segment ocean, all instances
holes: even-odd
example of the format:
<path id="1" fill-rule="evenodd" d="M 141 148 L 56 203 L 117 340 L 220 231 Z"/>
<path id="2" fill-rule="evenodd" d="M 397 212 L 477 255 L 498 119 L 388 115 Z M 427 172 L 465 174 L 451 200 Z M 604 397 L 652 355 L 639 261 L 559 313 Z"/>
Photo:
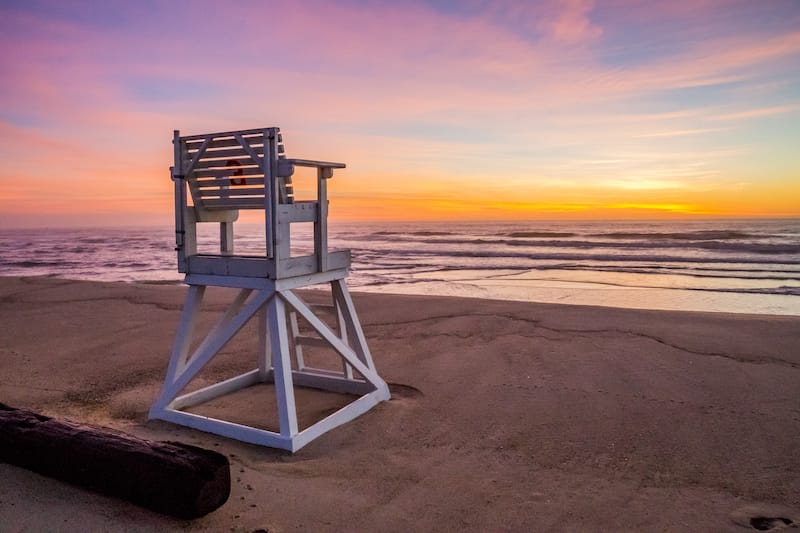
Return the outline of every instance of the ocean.
<path id="1" fill-rule="evenodd" d="M 633 308 L 790 315 L 800 315 L 800 219 L 755 220 L 653 221 L 581 221 L 386 223 L 331 223 L 329 237 L 331 249 L 352 249 L 353 263 L 348 285 L 356 291 L 410 294 L 425 294 Z M 180 282 L 182 276 L 176 271 L 173 228 L 165 227 L 0 230 L 0 276 L 46 276 L 75 279 L 134 282 Z M 235 238 L 238 253 L 263 251 L 263 227 L 252 224 L 237 224 Z M 293 230 L 293 254 L 311 248 L 311 224 L 304 224 Z M 206 241 L 217 231 L 214 224 L 202 225 Z"/>

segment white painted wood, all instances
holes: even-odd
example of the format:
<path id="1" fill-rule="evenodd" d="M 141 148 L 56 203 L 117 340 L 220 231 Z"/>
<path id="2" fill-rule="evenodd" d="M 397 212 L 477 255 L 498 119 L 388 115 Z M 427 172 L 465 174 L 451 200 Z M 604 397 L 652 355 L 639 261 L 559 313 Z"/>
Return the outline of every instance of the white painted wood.
<path id="1" fill-rule="evenodd" d="M 185 277 L 185 283 L 192 285 L 213 285 L 221 287 L 260 289 L 266 289 L 273 288 L 278 291 L 290 290 L 311 285 L 320 285 L 347 276 L 347 269 L 337 269 L 294 277 L 275 280 L 256 276 L 250 277 L 244 276 L 191 274 Z"/>
<path id="2" fill-rule="evenodd" d="M 238 211 L 234 211 L 230 210 L 226 211 L 210 211 L 195 207 L 188 206 L 186 210 L 186 219 L 191 221 L 191 226 L 194 228 L 197 222 L 216 222 L 220 223 L 225 222 L 235 222 L 238 218 Z"/>
<path id="3" fill-rule="evenodd" d="M 202 159 L 215 159 L 237 157 L 241 157 L 246 155 L 250 155 L 243 147 L 239 146 L 239 147 L 219 149 L 212 149 L 213 147 L 209 146 L 201 156 Z M 248 145 L 249 149 L 258 156 L 263 155 L 263 146 Z M 188 148 L 188 153 L 194 156 L 197 152 L 192 151 L 192 148 Z"/>
<path id="4" fill-rule="evenodd" d="M 302 159 L 290 158 L 286 160 L 297 166 L 308 167 L 326 168 L 335 169 L 341 169 L 346 168 L 346 164 L 342 163 L 332 162 L 327 162 Z"/>
<path id="5" fill-rule="evenodd" d="M 231 322 L 240 311 L 242 307 L 252 293 L 252 289 L 246 288 L 242 288 L 227 309 L 217 322 L 209 331 L 204 339 L 195 349 L 194 354 L 207 349 L 207 345 L 229 326 Z M 183 372 L 185 365 L 185 357 L 179 368 L 179 372 Z"/>
<path id="6" fill-rule="evenodd" d="M 282 263 L 285 261 L 281 258 L 291 258 L 291 246 L 290 242 L 291 236 L 291 223 L 278 215 L 275 236 L 275 243 L 277 256 L 278 258 L 276 272 L 276 277 L 283 277 L 285 276 Z"/>
<path id="7" fill-rule="evenodd" d="M 258 332 L 259 338 L 257 359 L 259 371 L 262 381 L 267 381 L 268 377 L 272 375 L 273 371 L 271 353 L 271 345 L 267 309 L 265 305 L 259 310 L 257 318 L 258 322 Z"/>
<path id="8" fill-rule="evenodd" d="M 162 390 L 150 412 L 150 417 L 170 421 L 239 440 L 296 451 L 316 437 L 356 417 L 390 396 L 387 384 L 377 375 L 344 281 L 350 264 L 350 251 L 329 251 L 327 239 L 327 181 L 336 169 L 346 168 L 342 163 L 287 158 L 279 128 L 264 128 L 181 137 L 179 131 L 174 132 L 174 164 L 171 173 L 174 183 L 176 238 L 179 271 L 185 272 L 189 288 Z M 257 383 L 274 383 L 281 429 L 278 433 L 182 411 L 188 407 L 198 405 Z M 258 345 L 254 370 L 188 393 L 183 391 L 253 316 L 257 322 Z M 335 413 L 300 431 L 298 426 L 294 390 L 295 385 L 361 396 Z M 241 209 L 264 210 L 265 256 L 235 255 L 233 226 Z M 206 285 L 239 289 L 238 294 L 198 344 L 194 340 L 194 329 Z M 307 305 L 290 291 L 296 288 L 330 282 L 337 319 L 336 333 L 317 317 Z M 291 178 L 296 166 L 317 168 L 317 199 L 295 202 Z M 291 258 L 291 223 L 314 222 L 314 254 Z M 197 254 L 197 223 L 219 223 L 220 254 Z M 331 350 L 342 360 L 342 371 L 307 367 L 303 347 Z M 309 324 L 319 337 L 300 334 L 298 314 Z"/>
<path id="9" fill-rule="evenodd" d="M 277 167 L 277 177 L 287 178 L 291 177 L 295 171 L 295 167 L 294 163 L 290 160 L 286 159 L 279 159 Z"/>
<path id="10" fill-rule="evenodd" d="M 209 169 L 226 169 L 229 174 L 236 170 L 247 168 L 254 168 L 260 171 L 262 170 L 260 166 L 257 162 L 253 161 L 249 154 L 245 153 L 239 157 L 233 157 L 225 159 L 199 159 L 193 168 L 198 170 Z"/>
<path id="11" fill-rule="evenodd" d="M 185 221 L 185 211 L 184 206 L 186 202 L 186 184 L 183 177 L 173 175 L 172 178 L 174 182 L 175 210 L 175 233 L 176 245 L 175 249 L 177 256 L 178 271 L 182 273 L 187 272 L 186 228 Z M 192 250 L 196 253 L 196 248 Z"/>
<path id="12" fill-rule="evenodd" d="M 219 183 L 214 185 L 213 187 L 201 182 L 197 182 L 199 195 L 205 204 L 207 200 L 216 198 L 243 197 L 254 197 L 259 200 L 263 201 L 264 190 L 262 186 L 256 186 L 252 187 L 237 185 L 230 185 L 231 180 L 227 179 L 225 180 L 214 180 L 220 182 L 224 181 L 225 184 Z"/>
<path id="13" fill-rule="evenodd" d="M 220 180 L 228 178 L 232 173 L 230 169 L 224 168 L 212 168 L 210 169 L 195 169 L 193 172 L 193 177 L 197 179 L 199 183 L 203 184 L 202 180 Z M 260 168 L 252 167 L 244 167 L 237 170 L 241 170 L 241 175 L 236 177 L 245 177 L 252 176 L 252 180 L 261 179 L 262 181 L 259 183 L 263 183 L 263 177 L 264 172 Z"/>
<path id="14" fill-rule="evenodd" d="M 233 222 L 222 222 L 220 225 L 220 253 L 223 255 L 233 255 L 234 251 L 234 243 Z"/>
<path id="15" fill-rule="evenodd" d="M 284 291 L 306 286 L 322 284 L 327 283 L 335 279 L 345 278 L 348 272 L 344 269 L 330 270 L 324 273 L 317 273 L 275 280 L 275 289 L 279 291 Z"/>
<path id="16" fill-rule="evenodd" d="M 244 140 L 240 134 L 236 133 L 234 137 L 240 144 L 243 149 L 249 156 L 252 162 L 253 162 L 264 172 L 264 162 L 262 158 L 248 143 L 248 142 Z M 263 154 L 263 148 L 261 153 Z"/>
<path id="17" fill-rule="evenodd" d="M 269 291 L 259 291 L 242 310 L 211 338 L 203 342 L 201 347 L 192 354 L 181 373 L 175 378 L 171 385 L 173 394 L 179 393 L 211 359 L 221 349 L 227 344 L 230 340 L 252 316 L 270 297 Z"/>
<path id="18" fill-rule="evenodd" d="M 279 219 L 287 223 L 306 222 L 315 222 L 318 218 L 317 203 L 310 201 L 303 201 L 292 204 L 287 204 L 279 205 L 277 209 L 279 215 Z"/>
<path id="19" fill-rule="evenodd" d="M 220 382 L 183 395 L 176 398 L 168 405 L 168 408 L 178 410 L 201 404 L 219 397 L 242 389 L 258 383 L 263 382 L 258 369 L 256 369 Z"/>
<path id="20" fill-rule="evenodd" d="M 264 148 L 264 167 L 265 193 L 263 205 L 265 212 L 265 224 L 266 254 L 268 259 L 277 260 L 275 249 L 275 232 L 276 220 L 277 215 L 275 211 L 278 205 L 275 179 L 277 163 L 277 153 L 276 144 L 277 140 L 275 135 L 277 128 L 264 128 L 262 133 Z M 275 266 L 272 270 L 274 274 L 279 269 Z"/>
<path id="21" fill-rule="evenodd" d="M 350 404 L 344 408 L 337 411 L 313 425 L 307 428 L 302 432 L 295 436 L 292 444 L 295 451 L 301 448 L 313 440 L 325 433 L 343 424 L 352 420 L 365 413 L 380 402 L 388 400 L 388 392 L 385 396 L 381 391 L 377 390 L 373 392 L 363 396 Z"/>
<path id="22" fill-rule="evenodd" d="M 190 285 L 207 285 L 234 288 L 242 288 L 274 290 L 277 283 L 274 280 L 261 277 L 214 276 L 212 275 L 192 274 L 186 276 L 184 282 Z"/>
<path id="23" fill-rule="evenodd" d="M 210 143 L 210 139 L 205 139 L 191 158 L 182 168 L 182 173 L 185 175 L 189 175 L 196 167 L 198 163 L 203 156 L 208 145 Z"/>
<path id="24" fill-rule="evenodd" d="M 295 452 L 323 434 L 365 413 L 379 402 L 384 400 L 377 390 L 363 396 L 354 402 L 300 432 L 292 437 L 286 437 L 278 433 L 182 411 L 170 409 L 161 409 L 152 417 L 248 443 L 282 449 Z"/>
<path id="25" fill-rule="evenodd" d="M 192 428 L 238 440 L 243 442 L 287 450 L 293 452 L 299 449 L 292 438 L 285 437 L 277 433 L 217 419 L 183 411 L 164 409 L 158 412 L 156 418 Z"/>
<path id="26" fill-rule="evenodd" d="M 178 271 L 182 273 L 187 272 L 187 251 L 185 247 L 185 234 L 186 230 L 185 211 L 185 207 L 187 203 L 185 175 L 181 171 L 182 167 L 179 163 L 181 160 L 181 143 L 179 130 L 173 130 L 173 153 L 175 164 L 170 170 L 170 176 L 174 183 L 175 219 L 176 243 L 176 251 L 177 255 Z"/>
<path id="27" fill-rule="evenodd" d="M 337 337 L 324 322 L 317 318 L 304 302 L 291 291 L 285 291 L 278 294 L 311 325 L 312 328 L 323 338 L 344 358 L 368 381 L 378 388 L 386 386 L 382 379 L 376 374 L 372 368 L 368 368 L 358 357 L 354 351 Z"/>
<path id="28" fill-rule="evenodd" d="M 203 209 L 212 210 L 251 209 L 261 209 L 263 202 L 263 197 L 257 197 L 209 198 L 201 198 Z"/>
<path id="29" fill-rule="evenodd" d="M 183 368 L 188 354 L 197 316 L 205 290 L 205 286 L 190 286 L 188 292 L 175 338 L 169 363 L 161 393 L 153 409 L 162 407 L 168 403 L 174 396 L 172 385 Z"/>
<path id="30" fill-rule="evenodd" d="M 274 270 L 275 266 L 274 262 L 270 262 L 260 257 L 248 257 L 238 256 L 224 257 L 213 255 L 195 255 L 188 258 L 189 272 L 196 274 L 201 274 L 221 276 L 248 277 L 274 278 L 275 274 Z"/>
<path id="31" fill-rule="evenodd" d="M 252 136 L 256 136 L 261 133 L 264 129 L 252 129 L 246 130 L 225 131 L 221 132 L 188 136 L 182 137 L 186 141 L 198 141 L 210 137 L 214 138 L 221 137 L 231 137 L 236 134 L 247 137 Z"/>
<path id="32" fill-rule="evenodd" d="M 302 337 L 300 335 L 299 326 L 296 313 L 287 308 L 287 317 L 289 325 L 289 330 L 291 335 L 297 369 L 302 371 L 305 367 L 305 364 L 303 354 L 303 346 L 308 345 L 301 342 Z"/>
<path id="33" fill-rule="evenodd" d="M 214 134 L 200 135 L 196 140 L 189 137 L 183 137 L 187 150 L 191 151 L 196 150 L 207 137 L 213 139 L 207 148 L 213 150 L 224 148 L 239 148 L 241 144 L 232 136 L 218 136 Z M 264 137 L 262 135 L 263 129 L 257 133 L 253 133 L 247 134 L 239 132 L 246 141 L 253 147 L 263 144 Z"/>
<path id="34" fill-rule="evenodd" d="M 293 378 L 295 385 L 310 388 L 326 391 L 348 394 L 362 395 L 367 394 L 375 390 L 374 386 L 368 382 L 344 378 L 343 376 L 328 375 L 320 369 L 312 369 L 308 368 L 302 372 L 298 371 L 293 372 Z"/>
<path id="35" fill-rule="evenodd" d="M 279 277 L 294 277 L 319 272 L 318 265 L 317 254 L 293 257 L 279 261 L 280 269 Z M 350 266 L 350 254 L 348 249 L 327 254 L 327 258 L 328 270 L 336 270 L 345 269 Z"/>
<path id="36" fill-rule="evenodd" d="M 280 424 L 281 435 L 285 437 L 292 437 L 298 433 L 298 428 L 290 357 L 286 326 L 286 312 L 283 301 L 276 293 L 268 303 L 267 310 L 272 358 L 272 363 Z"/>
<path id="37" fill-rule="evenodd" d="M 333 304 L 336 317 L 337 333 L 344 344 L 350 346 L 348 339 L 347 324 L 339 302 L 336 298 L 333 287 L 331 287 Z M 354 379 L 352 367 L 344 358 L 342 361 L 344 374 L 347 379 Z"/>
<path id="38" fill-rule="evenodd" d="M 184 229 L 184 243 L 183 247 L 185 255 L 186 272 L 188 273 L 190 259 L 197 254 L 197 236 L 196 232 L 197 210 L 193 208 L 189 207 L 184 210 L 184 214 L 183 218 L 185 222 Z"/>
<path id="39" fill-rule="evenodd" d="M 334 296 L 343 315 L 348 335 L 352 345 L 360 360 L 369 368 L 374 368 L 374 364 L 353 303 L 345 282 L 342 278 L 331 283 L 331 289 Z"/>
<path id="40" fill-rule="evenodd" d="M 327 224 L 328 212 L 327 187 L 327 182 L 323 175 L 324 168 L 318 169 L 317 184 L 318 193 L 317 206 L 318 215 L 314 225 L 315 239 L 314 237 L 315 252 L 317 259 L 317 267 L 320 272 L 324 272 L 328 270 L 329 263 L 327 234 L 328 234 Z"/>
<path id="41" fill-rule="evenodd" d="M 326 348 L 330 345 L 323 339 L 316 337 L 298 335 L 296 338 L 297 341 L 300 346 L 315 347 L 319 347 Z"/>

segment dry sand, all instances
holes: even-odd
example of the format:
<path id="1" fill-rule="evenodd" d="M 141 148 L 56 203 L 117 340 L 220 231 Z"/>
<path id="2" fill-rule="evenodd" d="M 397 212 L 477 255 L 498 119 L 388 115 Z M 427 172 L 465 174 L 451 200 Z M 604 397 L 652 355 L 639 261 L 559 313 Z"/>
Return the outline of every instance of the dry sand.
<path id="1" fill-rule="evenodd" d="M 320 437 L 295 455 L 249 445 L 145 418 L 163 378 L 185 288 L 181 286 L 96 283 L 40 278 L 0 278 L 0 401 L 62 418 L 106 425 L 146 438 L 178 440 L 220 451 L 231 459 L 233 486 L 230 501 L 214 513 L 192 522 L 176 520 L 5 464 L 0 464 L 0 531 L 254 531 L 612 531 L 755 531 L 749 520 L 758 516 L 800 520 L 800 318 L 627 310 L 468 299 L 361 294 L 354 297 L 380 374 L 390 383 L 394 397 L 353 422 Z M 209 371 L 209 378 L 252 365 L 252 328 L 225 349 L 225 355 Z M 216 406 L 234 419 L 255 419 L 265 407 L 252 401 L 263 391 Z M 299 395 L 303 418 L 326 412 L 337 398 Z M 229 296 L 217 289 L 201 322 L 207 325 Z M 309 301 L 320 300 L 322 293 L 304 294 Z"/>

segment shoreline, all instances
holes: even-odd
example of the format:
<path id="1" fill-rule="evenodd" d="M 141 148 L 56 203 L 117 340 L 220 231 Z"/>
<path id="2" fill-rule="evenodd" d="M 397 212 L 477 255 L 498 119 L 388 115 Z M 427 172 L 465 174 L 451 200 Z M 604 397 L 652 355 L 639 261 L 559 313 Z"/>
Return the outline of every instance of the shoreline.
<path id="1" fill-rule="evenodd" d="M 557 305 L 650 311 L 689 312 L 733 314 L 747 316 L 773 316 L 800 317 L 800 296 L 793 294 L 762 294 L 694 288 L 672 288 L 637 286 L 616 286 L 602 282 L 590 283 L 573 283 L 572 288 L 563 283 L 546 284 L 526 287 L 522 284 L 493 288 L 491 284 L 469 279 L 469 288 L 463 288 L 459 282 L 435 282 L 423 281 L 379 286 L 350 286 L 350 292 L 383 295 L 388 297 L 427 296 L 515 302 L 548 305 Z M 15 279 L 50 279 L 98 283 L 121 283 L 133 285 L 172 286 L 185 286 L 183 279 L 99 280 L 72 278 L 46 274 L 29 276 L 0 276 Z M 753 303 L 743 304 L 743 299 L 752 299 Z M 641 294 L 643 298 L 631 298 L 636 293 Z M 407 290 L 408 285 L 414 285 L 417 289 Z M 424 285 L 428 290 L 419 289 Z"/>
<path id="2" fill-rule="evenodd" d="M 757 513 L 800 519 L 800 454 L 797 385 L 800 380 L 800 317 L 626 309 L 418 295 L 414 296 L 354 292 L 353 297 L 379 372 L 390 385 L 394 399 L 309 444 L 295 455 L 241 443 L 145 418 L 162 382 L 185 291 L 184 285 L 0 277 L 0 402 L 58 417 L 107 426 L 154 440 L 177 440 L 222 452 L 230 458 L 233 486 L 230 500 L 216 512 L 187 524 L 0 463 L 0 522 L 14 529 L 100 530 L 105 529 L 226 531 L 359 530 L 734 530 Z M 249 324 L 209 372 L 220 375 L 250 363 Z M 209 312 L 201 313 L 199 328 L 208 326 L 229 296 L 223 291 L 209 289 Z M 234 400 L 218 408 L 232 416 L 252 416 L 253 404 Z M 311 304 L 323 301 L 322 291 L 301 293 Z"/>

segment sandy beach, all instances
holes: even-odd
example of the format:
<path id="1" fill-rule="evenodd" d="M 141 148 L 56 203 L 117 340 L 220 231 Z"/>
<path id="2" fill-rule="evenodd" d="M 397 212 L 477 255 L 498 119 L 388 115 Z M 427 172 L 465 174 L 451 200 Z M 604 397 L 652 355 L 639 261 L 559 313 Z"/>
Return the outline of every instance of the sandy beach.
<path id="1" fill-rule="evenodd" d="M 379 372 L 389 384 L 394 397 L 353 422 L 329 432 L 295 454 L 245 444 L 147 418 L 147 411 L 160 389 L 186 288 L 179 285 L 100 283 L 47 278 L 0 278 L 0 402 L 62 418 L 111 427 L 148 439 L 175 440 L 216 450 L 230 457 L 233 486 L 229 501 L 214 513 L 194 521 L 177 520 L 5 464 L 0 465 L 0 531 L 438 531 L 756 531 L 751 519 L 766 516 L 800 522 L 800 317 L 648 311 L 439 297 L 359 294 L 353 295 Z M 216 411 L 244 421 L 253 420 L 270 404 L 268 387 L 216 405 Z M 247 327 L 209 370 L 209 378 L 253 365 Z M 334 408 L 338 398 L 298 394 L 302 420 Z M 212 289 L 200 327 L 209 325 L 231 296 L 227 292 Z M 308 302 L 322 301 L 323 293 L 304 292 Z M 787 521 L 772 521 L 770 528 L 784 527 Z"/>

